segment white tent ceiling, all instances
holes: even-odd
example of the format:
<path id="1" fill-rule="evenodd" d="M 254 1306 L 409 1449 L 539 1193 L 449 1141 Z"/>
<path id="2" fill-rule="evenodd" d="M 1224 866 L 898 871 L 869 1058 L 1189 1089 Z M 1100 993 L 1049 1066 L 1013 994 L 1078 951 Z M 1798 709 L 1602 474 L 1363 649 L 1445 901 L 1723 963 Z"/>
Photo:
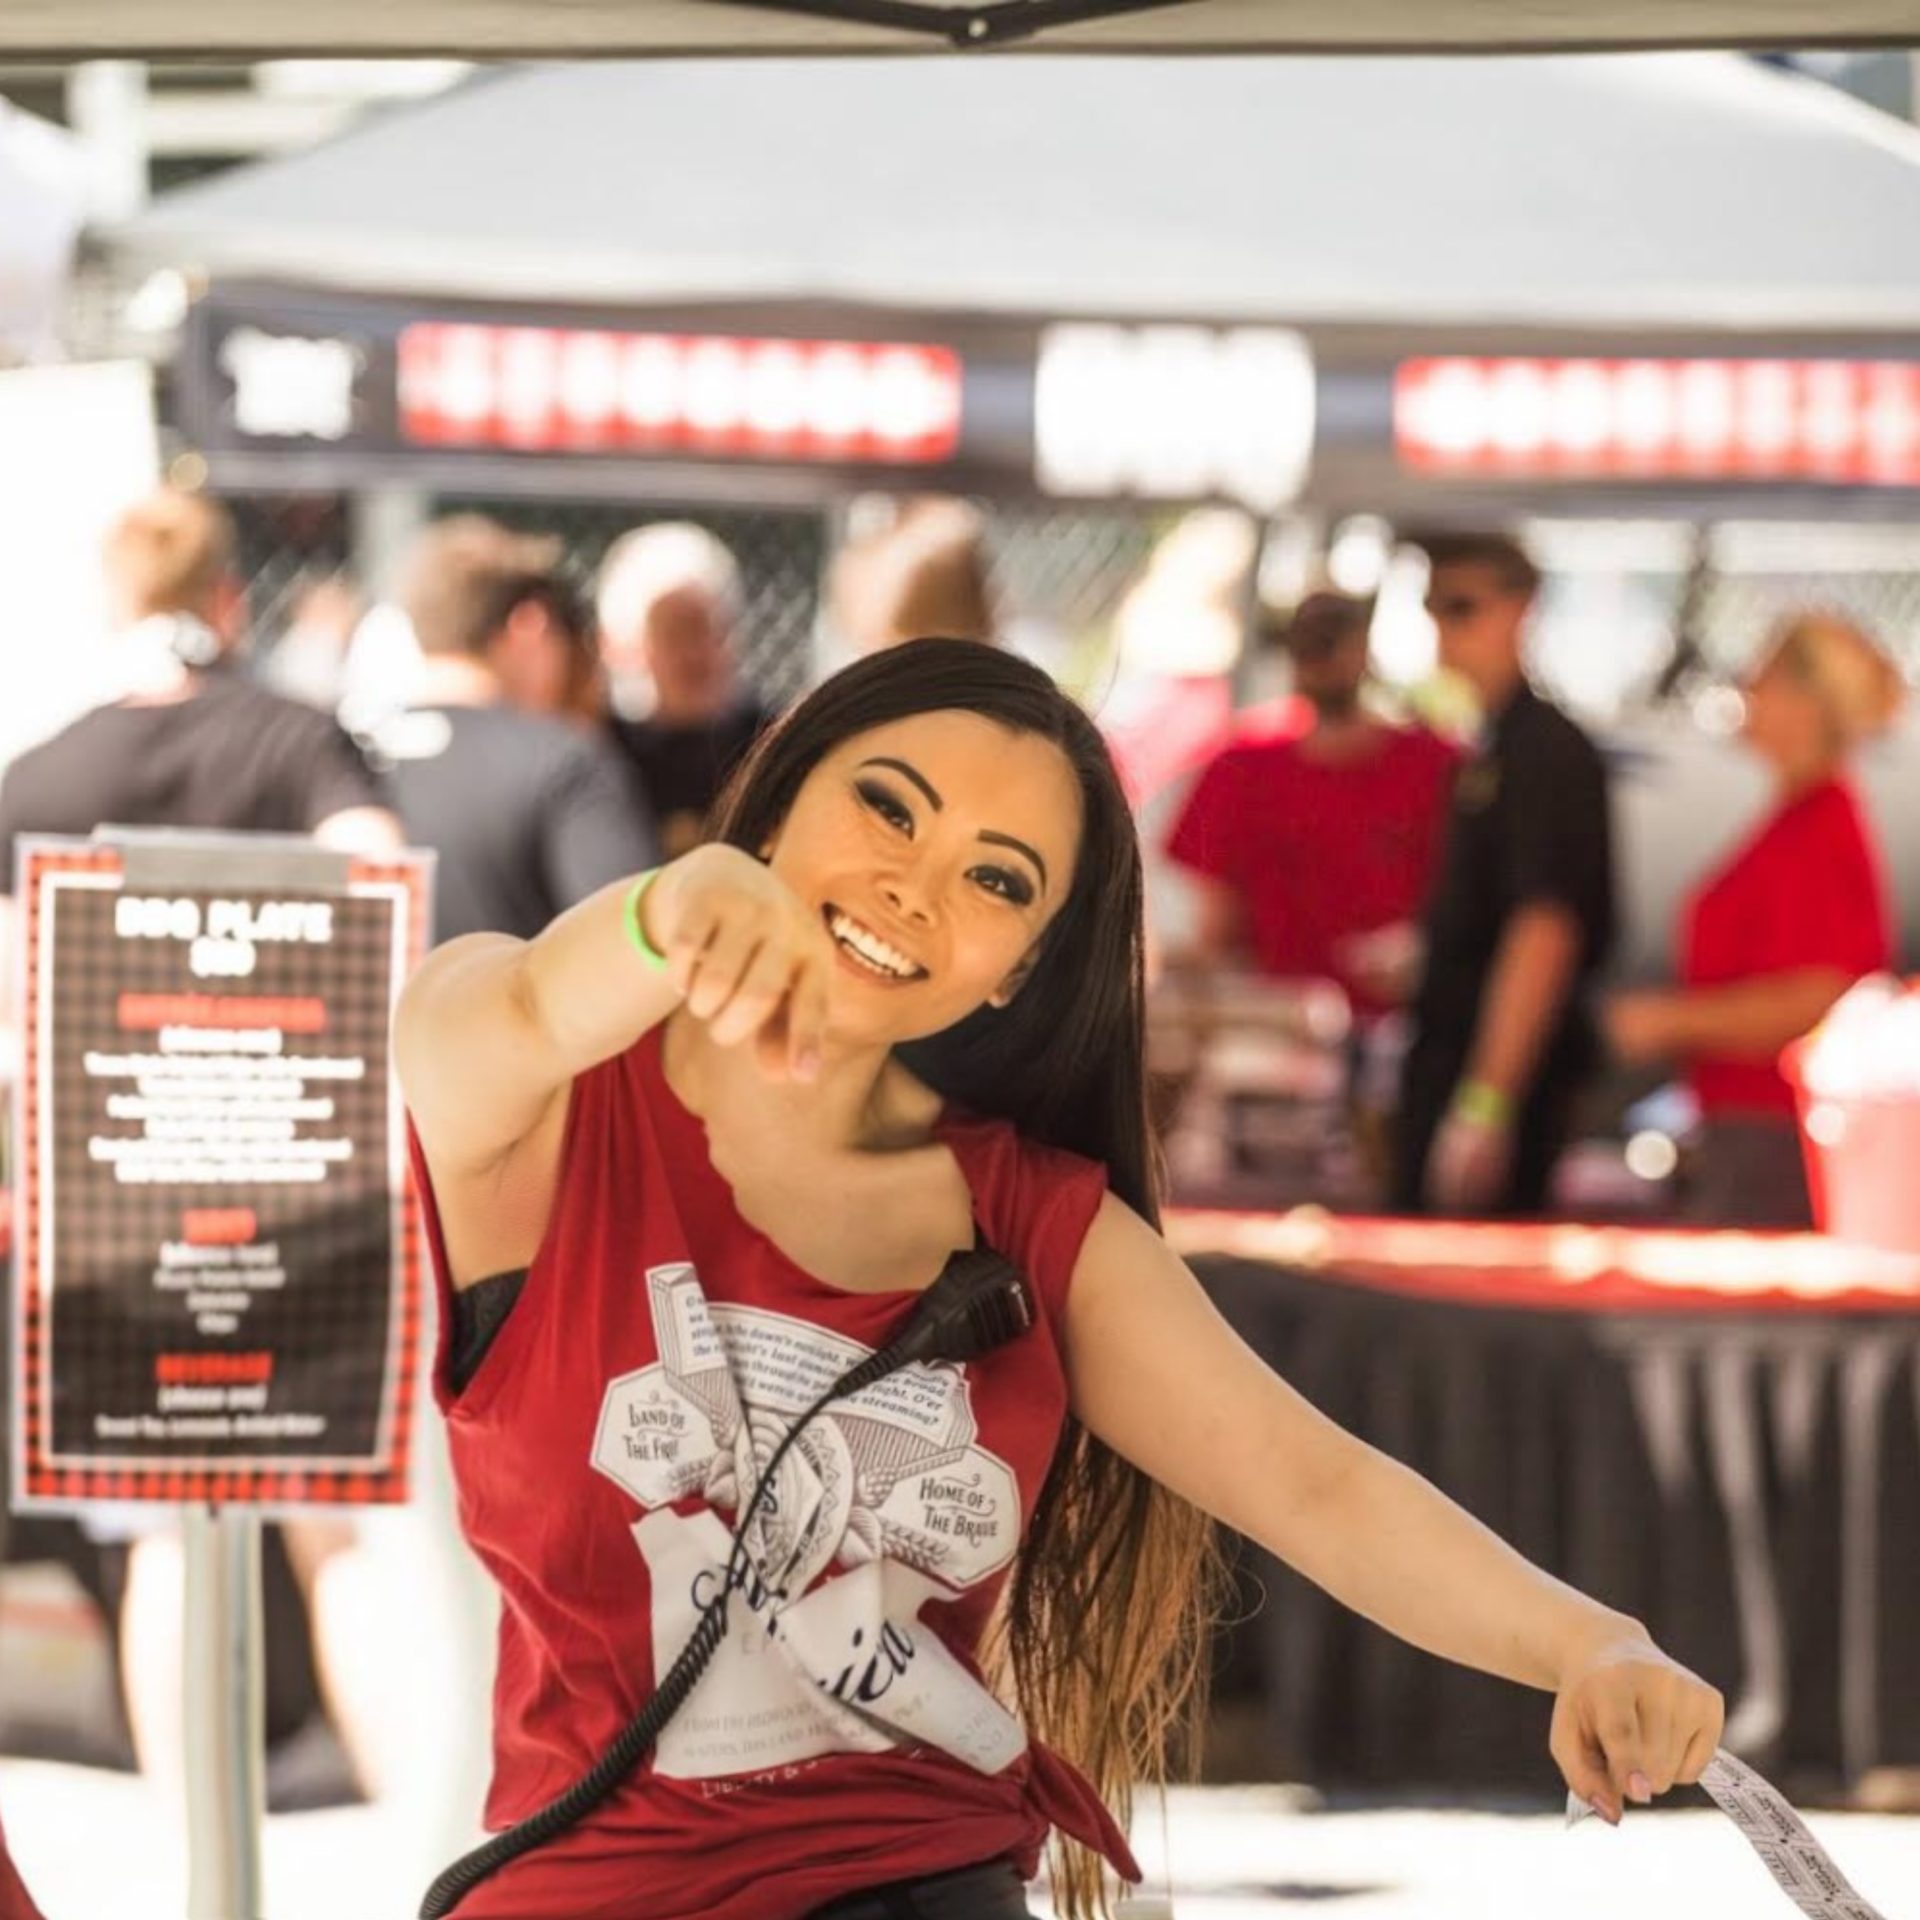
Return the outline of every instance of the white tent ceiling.
<path id="1" fill-rule="evenodd" d="M 793 53 L 937 50 L 945 46 L 1021 45 L 1062 51 L 1335 50 L 1465 51 L 1700 46 L 1834 46 L 1920 42 L 1920 0 L 973 0 L 535 0 L 332 0 L 324 7 L 298 7 L 285 0 L 6 0 L 0 7 L 0 57 L 78 58 L 97 55 L 263 57 L 330 54 L 587 55 L 666 52 Z"/>
<path id="2" fill-rule="evenodd" d="M 1723 54 L 1670 54 L 1507 61 L 1220 58 L 1153 67 L 1127 60 L 590 63 L 495 72 L 307 152 L 263 162 L 163 197 L 120 238 L 133 257 L 235 277 L 385 293 L 613 304 L 805 301 L 897 309 L 1300 322 L 1860 331 L 1920 326 L 1920 257 L 1892 236 L 1920 234 L 1920 132 L 1804 79 Z"/>

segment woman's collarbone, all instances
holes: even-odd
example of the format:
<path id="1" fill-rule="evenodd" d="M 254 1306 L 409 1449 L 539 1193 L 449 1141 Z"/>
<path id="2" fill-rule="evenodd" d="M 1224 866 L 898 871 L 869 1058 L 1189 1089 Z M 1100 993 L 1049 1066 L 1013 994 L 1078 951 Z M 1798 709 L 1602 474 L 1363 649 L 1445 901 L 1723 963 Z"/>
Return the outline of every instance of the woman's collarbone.
<path id="1" fill-rule="evenodd" d="M 931 1284 L 955 1249 L 972 1243 L 971 1207 L 956 1163 L 944 1148 L 932 1147 L 899 1154 L 850 1156 L 813 1164 L 790 1158 L 778 1165 L 717 1167 L 728 1184 L 742 1218 L 796 1265 L 826 1283 L 851 1290 L 888 1291 Z M 861 1160 L 912 1162 L 898 1166 L 862 1167 Z"/>

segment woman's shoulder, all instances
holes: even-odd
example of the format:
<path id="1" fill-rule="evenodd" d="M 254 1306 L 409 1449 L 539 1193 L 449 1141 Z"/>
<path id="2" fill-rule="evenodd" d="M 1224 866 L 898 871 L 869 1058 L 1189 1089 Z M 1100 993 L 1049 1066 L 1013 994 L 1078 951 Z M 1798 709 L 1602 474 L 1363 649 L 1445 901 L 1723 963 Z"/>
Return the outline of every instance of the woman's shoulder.
<path id="1" fill-rule="evenodd" d="M 634 1146 L 636 1129 L 657 1140 L 672 1139 L 681 1125 L 696 1125 L 680 1106 L 665 1077 L 661 1059 L 661 1027 L 649 1029 L 623 1049 L 578 1072 L 569 1085 L 564 1150 L 569 1162 L 594 1146 L 617 1153 Z"/>
<path id="2" fill-rule="evenodd" d="M 959 1160 L 972 1192 L 975 1214 L 990 1240 L 1009 1256 L 1070 1266 L 1108 1188 L 1108 1170 L 1097 1160 L 1029 1136 L 1009 1120 L 949 1106 L 940 1119 L 940 1135 Z"/>

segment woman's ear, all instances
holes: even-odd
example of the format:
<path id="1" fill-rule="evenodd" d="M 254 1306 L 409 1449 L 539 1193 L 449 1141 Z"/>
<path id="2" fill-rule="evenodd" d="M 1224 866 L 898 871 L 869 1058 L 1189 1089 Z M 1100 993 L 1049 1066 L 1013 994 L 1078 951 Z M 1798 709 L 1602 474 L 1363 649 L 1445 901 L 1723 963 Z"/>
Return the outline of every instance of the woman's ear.
<path id="1" fill-rule="evenodd" d="M 1032 975 L 1038 956 L 1036 948 L 1028 952 L 990 997 L 987 1005 L 996 1010 L 1003 1010 L 1012 1003 Z"/>

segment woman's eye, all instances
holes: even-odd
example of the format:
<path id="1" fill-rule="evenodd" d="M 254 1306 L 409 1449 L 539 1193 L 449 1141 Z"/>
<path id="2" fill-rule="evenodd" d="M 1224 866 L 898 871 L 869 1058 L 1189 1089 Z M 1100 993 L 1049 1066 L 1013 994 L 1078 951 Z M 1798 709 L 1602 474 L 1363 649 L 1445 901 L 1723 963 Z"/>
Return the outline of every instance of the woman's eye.
<path id="1" fill-rule="evenodd" d="M 858 782 L 855 789 L 863 802 L 873 811 L 890 824 L 910 832 L 912 825 L 912 815 L 908 808 L 885 787 L 872 782 Z"/>
<path id="2" fill-rule="evenodd" d="M 975 870 L 975 877 L 990 890 L 1018 906 L 1030 905 L 1034 896 L 1032 886 L 1023 875 L 1009 869 L 990 867 Z"/>

